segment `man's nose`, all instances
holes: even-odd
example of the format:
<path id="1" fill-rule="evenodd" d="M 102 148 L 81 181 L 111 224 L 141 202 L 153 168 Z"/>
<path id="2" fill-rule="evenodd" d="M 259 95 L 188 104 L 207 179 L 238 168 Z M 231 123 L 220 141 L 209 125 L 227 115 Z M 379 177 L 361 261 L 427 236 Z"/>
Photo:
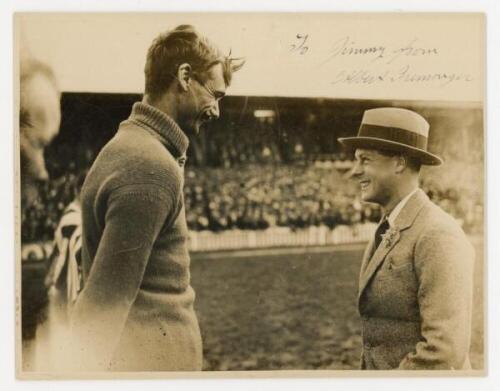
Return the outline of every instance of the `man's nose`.
<path id="1" fill-rule="evenodd" d="M 357 161 L 355 161 L 354 164 L 349 173 L 348 178 L 354 178 L 359 177 L 362 173 L 362 169 L 360 163 Z"/>
<path id="2" fill-rule="evenodd" d="M 41 151 L 38 151 L 32 155 L 32 158 L 29 164 L 29 170 L 34 179 L 38 181 L 46 181 L 50 178 L 46 167 L 42 149 Z"/>
<path id="3" fill-rule="evenodd" d="M 28 176 L 31 180 L 40 181 L 45 181 L 49 179 L 49 175 L 46 168 L 44 154 L 44 149 L 37 146 L 21 132 L 20 137 L 20 153 L 22 176 Z"/>

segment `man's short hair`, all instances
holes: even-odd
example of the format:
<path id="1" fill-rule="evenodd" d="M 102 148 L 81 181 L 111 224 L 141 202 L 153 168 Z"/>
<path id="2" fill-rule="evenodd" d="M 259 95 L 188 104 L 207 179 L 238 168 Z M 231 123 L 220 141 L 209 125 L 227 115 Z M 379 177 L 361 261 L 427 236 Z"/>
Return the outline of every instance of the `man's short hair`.
<path id="1" fill-rule="evenodd" d="M 407 167 L 413 171 L 419 173 L 422 165 L 422 164 L 419 158 L 414 157 L 404 153 L 388 150 L 381 149 L 377 149 L 378 152 L 382 155 L 387 157 L 391 157 L 400 156 L 404 158 L 406 162 Z"/>
<path id="2" fill-rule="evenodd" d="M 228 56 L 223 56 L 219 49 L 212 45 L 209 40 L 198 33 L 192 25 L 180 25 L 174 29 L 166 32 L 158 36 L 153 42 L 148 51 L 145 69 L 145 94 L 154 99 L 158 98 L 167 90 L 174 79 L 175 79 L 178 67 L 184 63 L 188 63 L 192 68 L 193 72 L 199 74 L 205 72 L 215 64 L 221 63 L 223 67 L 223 75 L 226 86 L 229 86 L 232 78 L 232 73 L 240 69 L 243 63 L 235 64 L 237 59 L 233 59 Z"/>

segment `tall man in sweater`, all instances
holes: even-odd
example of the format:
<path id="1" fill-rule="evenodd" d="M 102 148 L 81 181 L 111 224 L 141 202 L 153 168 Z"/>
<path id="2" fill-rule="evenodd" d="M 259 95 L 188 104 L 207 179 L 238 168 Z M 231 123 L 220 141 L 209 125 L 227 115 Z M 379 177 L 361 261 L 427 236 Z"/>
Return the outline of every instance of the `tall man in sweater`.
<path id="1" fill-rule="evenodd" d="M 88 174 L 82 192 L 83 247 L 82 254 L 83 289 L 78 298 L 72 316 L 73 370 L 151 371 L 202 370 L 202 341 L 193 305 L 195 294 L 190 284 L 189 257 L 187 246 L 188 235 L 183 201 L 183 168 L 188 141 L 185 133 L 197 134 L 202 124 L 219 117 L 219 103 L 231 81 L 232 73 L 243 65 L 225 56 L 191 26 L 182 25 L 155 38 L 148 52 L 145 69 L 145 93 L 142 101 L 134 104 L 130 117 L 121 124 L 116 134 L 100 152 Z"/>
<path id="2" fill-rule="evenodd" d="M 377 203 L 384 209 L 384 216 L 365 252 L 361 267 L 358 303 L 362 321 L 363 348 L 361 365 L 363 369 L 470 369 L 468 354 L 470 348 L 474 251 L 466 236 L 456 221 L 431 201 L 419 187 L 419 173 L 421 165 L 440 165 L 442 159 L 427 151 L 429 125 L 423 117 L 413 111 L 397 108 L 381 108 L 365 111 L 358 136 L 340 139 L 343 144 L 355 150 L 356 162 L 352 172 L 354 178 L 359 181 L 363 201 Z"/>

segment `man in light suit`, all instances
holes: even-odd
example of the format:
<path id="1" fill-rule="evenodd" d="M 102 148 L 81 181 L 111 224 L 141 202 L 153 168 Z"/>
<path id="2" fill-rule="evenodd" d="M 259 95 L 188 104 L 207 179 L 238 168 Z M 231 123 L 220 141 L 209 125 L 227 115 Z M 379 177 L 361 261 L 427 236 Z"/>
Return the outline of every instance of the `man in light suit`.
<path id="1" fill-rule="evenodd" d="M 359 181 L 362 201 L 380 204 L 384 213 L 382 219 L 364 254 L 360 275 L 358 306 L 362 321 L 363 348 L 361 362 L 362 369 L 470 369 L 468 354 L 470 346 L 474 251 L 466 236 L 454 218 L 435 205 L 419 187 L 419 173 L 421 165 L 438 165 L 442 163 L 441 158 L 427 151 L 429 125 L 423 117 L 413 111 L 397 108 L 379 108 L 365 111 L 357 137 L 341 138 L 339 142 L 355 151 L 356 162 L 351 176 Z"/>

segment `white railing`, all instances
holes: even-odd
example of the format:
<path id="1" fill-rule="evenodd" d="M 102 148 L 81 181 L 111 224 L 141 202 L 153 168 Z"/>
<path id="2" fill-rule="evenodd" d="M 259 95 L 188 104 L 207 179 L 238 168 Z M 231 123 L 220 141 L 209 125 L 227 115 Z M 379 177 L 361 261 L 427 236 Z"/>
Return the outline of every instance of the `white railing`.
<path id="1" fill-rule="evenodd" d="M 190 240 L 189 247 L 191 252 L 199 252 L 221 250 L 265 248 L 288 247 L 320 246 L 341 244 L 363 242 L 367 242 L 375 230 L 376 224 L 371 223 L 351 226 L 339 226 L 332 230 L 324 226 L 317 227 L 313 226 L 306 229 L 297 230 L 281 227 L 258 231 L 233 230 L 216 233 L 208 231 L 194 232 L 190 232 Z"/>
<path id="2" fill-rule="evenodd" d="M 344 225 L 337 226 L 332 230 L 325 226 L 314 226 L 303 229 L 295 230 L 285 227 L 275 227 L 260 231 L 240 230 L 229 230 L 218 233 L 207 231 L 190 231 L 189 248 L 191 252 L 202 252 L 228 250 L 267 248 L 322 246 L 342 244 L 367 242 L 373 234 L 376 224 L 371 223 L 348 226 Z M 34 261 L 47 259 L 52 250 L 52 242 L 26 244 L 22 246 L 21 255 L 23 261 Z"/>

